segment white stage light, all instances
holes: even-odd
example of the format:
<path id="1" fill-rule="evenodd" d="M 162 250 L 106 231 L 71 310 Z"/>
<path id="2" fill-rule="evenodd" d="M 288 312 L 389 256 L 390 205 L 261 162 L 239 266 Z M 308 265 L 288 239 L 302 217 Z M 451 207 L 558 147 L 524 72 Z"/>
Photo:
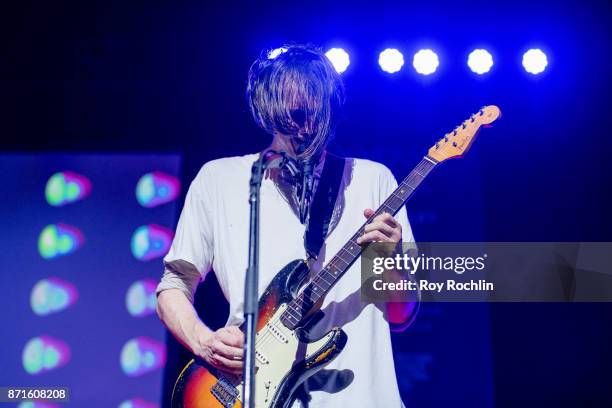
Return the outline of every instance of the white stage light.
<path id="1" fill-rule="evenodd" d="M 396 73 L 401 69 L 404 64 L 404 59 L 402 53 L 396 49 L 388 48 L 383 51 L 379 54 L 379 58 L 378 62 L 382 70 L 389 73 Z"/>
<path id="2" fill-rule="evenodd" d="M 422 49 L 417 52 L 414 56 L 413 61 L 413 66 L 418 73 L 424 75 L 429 75 L 435 72 L 439 64 L 439 60 L 437 54 L 430 49 Z"/>
<path id="3" fill-rule="evenodd" d="M 546 68 L 548 63 L 546 54 L 542 50 L 538 49 L 530 49 L 523 55 L 522 64 L 525 70 L 530 73 L 535 75 L 543 72 Z"/>
<path id="4" fill-rule="evenodd" d="M 280 55 L 281 54 L 287 51 L 287 48 L 283 47 L 281 47 L 272 50 L 268 52 L 268 59 L 274 59 Z"/>
<path id="5" fill-rule="evenodd" d="M 493 65 L 493 59 L 491 54 L 487 50 L 481 49 L 476 49 L 469 54 L 467 63 L 470 69 L 474 72 L 478 74 L 483 74 L 490 71 L 490 70 Z"/>
<path id="6" fill-rule="evenodd" d="M 342 73 L 346 70 L 350 63 L 349 55 L 344 49 L 340 48 L 332 48 L 325 53 L 325 54 L 331 62 L 335 69 L 338 73 Z"/>

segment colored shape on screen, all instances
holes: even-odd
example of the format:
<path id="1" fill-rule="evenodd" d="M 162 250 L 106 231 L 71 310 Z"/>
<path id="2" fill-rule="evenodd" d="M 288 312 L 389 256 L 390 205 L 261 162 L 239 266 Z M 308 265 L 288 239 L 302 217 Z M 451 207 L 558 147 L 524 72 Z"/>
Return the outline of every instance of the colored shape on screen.
<path id="1" fill-rule="evenodd" d="M 159 408 L 159 405 L 151 402 L 145 401 L 141 399 L 137 398 L 133 398 L 122 402 L 119 406 L 118 408 Z"/>
<path id="2" fill-rule="evenodd" d="M 42 316 L 61 311 L 75 303 L 78 297 L 78 293 L 75 286 L 70 283 L 54 277 L 50 277 L 38 281 L 32 289 L 30 297 L 30 302 L 33 312 L 38 315 Z"/>
<path id="3" fill-rule="evenodd" d="M 151 279 L 142 279 L 144 280 L 139 280 L 130 285 L 126 295 L 126 306 L 128 311 L 132 316 L 139 317 L 147 316 L 155 313 L 156 305 L 156 290 L 157 282 Z"/>
<path id="4" fill-rule="evenodd" d="M 143 207 L 150 208 L 154 207 L 173 201 L 179 196 L 180 190 L 180 183 L 178 179 L 163 172 L 158 171 L 144 174 L 139 180 L 136 187 L 136 196 L 137 200 Z"/>
<path id="5" fill-rule="evenodd" d="M 49 336 L 39 336 L 33 338 L 27 342 L 23 350 L 22 357 L 23 366 L 27 373 L 34 375 L 41 374 L 56 369 L 66 364 L 70 358 L 70 351 L 68 347 L 64 342 Z"/>
<path id="6" fill-rule="evenodd" d="M 60 406 L 56 404 L 34 401 L 25 401 L 20 403 L 17 407 L 18 408 L 60 408 Z"/>
<path id="7" fill-rule="evenodd" d="M 38 241 L 38 247 L 40 255 L 45 259 L 49 259 L 69 254 L 77 250 L 84 242 L 83 234 L 75 227 L 64 224 L 50 224 L 41 231 Z"/>
<path id="8" fill-rule="evenodd" d="M 91 191 L 91 182 L 84 176 L 68 171 L 63 171 L 52 175 L 47 182 L 45 189 L 45 196 L 48 203 L 53 206 L 61 206 L 81 200 L 87 197 Z"/>
<path id="9" fill-rule="evenodd" d="M 155 224 L 150 224 L 137 228 L 132 237 L 131 242 L 131 248 L 133 256 L 136 258 L 143 261 L 147 261 L 164 256 L 169 251 L 173 236 L 173 231 Z"/>
<path id="10" fill-rule="evenodd" d="M 154 340 L 144 337 L 137 337 L 126 342 L 122 349 L 120 359 L 120 363 L 123 371 L 126 375 L 131 377 L 140 376 L 147 373 L 161 368 L 165 364 L 166 358 L 166 352 L 165 345 Z"/>

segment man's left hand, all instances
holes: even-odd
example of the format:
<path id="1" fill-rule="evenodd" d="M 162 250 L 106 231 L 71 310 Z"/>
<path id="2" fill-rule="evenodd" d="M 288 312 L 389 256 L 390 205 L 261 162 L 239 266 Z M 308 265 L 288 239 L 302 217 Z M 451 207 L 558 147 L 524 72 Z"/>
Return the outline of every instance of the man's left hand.
<path id="1" fill-rule="evenodd" d="M 361 245 L 372 242 L 379 242 L 398 243 L 402 237 L 402 227 L 394 218 L 390 213 L 382 213 L 375 217 L 370 223 L 366 224 L 363 235 L 357 239 L 357 243 Z M 368 208 L 364 210 L 364 216 L 368 219 L 374 214 L 374 210 Z"/>

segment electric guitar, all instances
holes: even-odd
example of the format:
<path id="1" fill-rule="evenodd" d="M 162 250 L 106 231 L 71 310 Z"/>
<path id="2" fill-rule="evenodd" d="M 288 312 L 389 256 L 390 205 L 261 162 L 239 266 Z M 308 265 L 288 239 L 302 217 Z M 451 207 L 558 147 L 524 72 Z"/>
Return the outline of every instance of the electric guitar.
<path id="1" fill-rule="evenodd" d="M 467 152 L 480 128 L 495 121 L 501 113 L 498 107 L 491 105 L 483 108 L 437 142 L 409 175 L 341 249 L 309 282 L 303 282 L 310 271 L 305 261 L 296 259 L 283 268 L 270 283 L 260 299 L 255 347 L 256 367 L 255 404 L 257 408 L 287 408 L 293 403 L 295 390 L 308 378 L 320 370 L 343 350 L 348 337 L 339 327 L 335 327 L 320 339 L 309 339 L 304 329 L 320 307 L 325 296 L 332 287 L 361 255 L 362 247 L 355 242 L 362 235 L 366 224 L 382 212 L 397 213 L 422 181 L 436 165 L 450 158 L 460 157 Z M 220 371 L 198 358 L 190 361 L 181 372 L 175 384 L 172 396 L 172 408 L 242 408 L 242 377 Z"/>

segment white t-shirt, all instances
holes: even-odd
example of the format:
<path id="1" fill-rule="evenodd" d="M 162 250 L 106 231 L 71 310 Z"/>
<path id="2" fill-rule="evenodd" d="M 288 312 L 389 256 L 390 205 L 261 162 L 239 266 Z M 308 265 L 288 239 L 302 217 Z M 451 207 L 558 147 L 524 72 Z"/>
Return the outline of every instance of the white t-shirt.
<path id="1" fill-rule="evenodd" d="M 204 165 L 190 186 L 171 249 L 163 261 L 172 267 L 167 269 L 157 291 L 178 287 L 192 297 L 196 285 L 213 268 L 230 308 L 227 325 L 240 325 L 243 320 L 244 277 L 247 265 L 249 221 L 248 191 L 252 165 L 258 154 L 214 160 Z M 311 397 L 308 407 L 349 407 L 354 408 L 389 407 L 403 407 L 395 374 L 389 327 L 384 304 L 362 304 L 360 294 L 360 264 L 358 260 L 328 293 L 322 307 L 325 316 L 310 333 L 314 336 L 324 333 L 334 326 L 341 326 L 348 336 L 345 348 L 324 370 L 308 381 L 307 388 Z M 317 261 L 326 264 L 365 220 L 363 213 L 365 208 L 376 209 L 398 185 L 388 168 L 372 161 L 359 159 L 347 159 L 338 200 L 343 206 L 339 221 L 328 237 Z M 261 190 L 260 215 L 259 294 L 263 292 L 276 273 L 292 260 L 306 258 L 303 239 L 305 229 L 272 180 L 264 179 Z M 414 242 L 406 212 L 403 207 L 395 217 L 402 226 L 404 242 Z M 196 267 L 188 271 L 190 264 Z"/>

